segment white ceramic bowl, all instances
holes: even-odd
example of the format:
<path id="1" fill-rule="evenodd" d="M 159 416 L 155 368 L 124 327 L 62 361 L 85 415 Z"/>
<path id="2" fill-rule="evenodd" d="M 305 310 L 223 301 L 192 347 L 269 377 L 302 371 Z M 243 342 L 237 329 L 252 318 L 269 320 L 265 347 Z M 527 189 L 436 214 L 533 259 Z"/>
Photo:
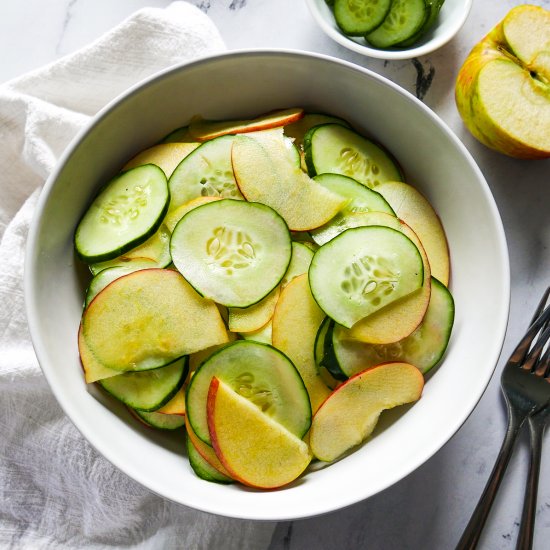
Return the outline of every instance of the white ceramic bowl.
<path id="1" fill-rule="evenodd" d="M 55 396 L 70 419 L 95 448 L 125 473 L 160 495 L 193 508 L 232 517 L 268 520 L 302 518 L 338 509 L 369 497 L 398 481 L 431 457 L 458 429 L 478 402 L 493 372 L 504 337 L 509 305 L 509 266 L 504 233 L 495 203 L 483 176 L 466 149 L 436 115 L 415 98 L 386 79 L 354 65 L 323 56 L 289 51 L 244 51 L 207 58 L 171 69 L 137 86 L 103 109 L 69 147 L 42 192 L 29 238 L 25 282 L 29 326 L 39 362 Z M 410 182 L 418 186 L 437 209 L 446 230 L 452 256 L 452 289 L 456 302 L 456 323 L 446 358 L 427 382 L 422 399 L 403 415 L 388 415 L 370 441 L 350 456 L 322 470 L 311 472 L 283 490 L 263 492 L 205 482 L 194 476 L 185 457 L 181 439 L 140 427 L 120 404 L 85 385 L 78 357 L 77 337 L 87 270 L 75 258 L 72 239 L 76 224 L 98 188 L 122 166 L 125 161 L 198 113 L 210 119 L 247 117 L 286 106 L 302 106 L 310 111 L 331 113 L 349 120 L 362 132 L 369 133 L 388 146 L 400 161 Z"/>
<path id="2" fill-rule="evenodd" d="M 472 6 L 472 0 L 445 0 L 436 23 L 431 30 L 424 35 L 415 45 L 405 49 L 394 48 L 385 50 L 373 48 L 361 37 L 349 37 L 342 32 L 336 23 L 331 9 L 324 0 L 305 0 L 316 22 L 327 35 L 341 45 L 353 51 L 370 57 L 389 60 L 408 59 L 425 55 L 441 47 L 452 39 L 464 24 Z"/>

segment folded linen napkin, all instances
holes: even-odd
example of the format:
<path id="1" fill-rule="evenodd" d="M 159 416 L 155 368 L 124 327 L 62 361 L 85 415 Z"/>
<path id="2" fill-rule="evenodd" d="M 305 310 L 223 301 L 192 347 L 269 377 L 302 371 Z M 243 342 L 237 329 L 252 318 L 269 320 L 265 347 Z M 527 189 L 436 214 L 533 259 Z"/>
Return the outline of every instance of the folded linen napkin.
<path id="1" fill-rule="evenodd" d="M 70 140 L 98 109 L 134 83 L 166 67 L 199 56 L 224 50 L 224 44 L 216 28 L 206 15 L 190 4 L 176 1 L 164 9 L 142 9 L 91 45 L 48 66 L 0 86 L 0 238 L 0 548 L 111 548 L 260 549 L 269 546 L 273 524 L 230 520 L 191 510 L 162 499 L 128 478 L 95 452 L 65 416 L 55 400 L 40 370 L 31 345 L 25 318 L 22 280 L 25 242 L 40 188 Z"/>

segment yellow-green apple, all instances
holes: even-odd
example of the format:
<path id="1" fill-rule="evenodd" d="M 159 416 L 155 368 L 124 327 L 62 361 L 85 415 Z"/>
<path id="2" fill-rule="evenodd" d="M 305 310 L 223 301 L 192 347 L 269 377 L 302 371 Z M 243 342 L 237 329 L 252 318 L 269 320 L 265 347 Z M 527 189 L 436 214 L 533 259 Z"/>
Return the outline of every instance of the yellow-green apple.
<path id="1" fill-rule="evenodd" d="M 465 61 L 458 75 L 455 92 L 457 106 L 464 123 L 476 138 L 487 146 L 512 157 L 537 159 L 550 157 L 550 10 L 530 5 L 521 5 L 510 10 L 503 20 L 486 35 L 473 49 Z"/>

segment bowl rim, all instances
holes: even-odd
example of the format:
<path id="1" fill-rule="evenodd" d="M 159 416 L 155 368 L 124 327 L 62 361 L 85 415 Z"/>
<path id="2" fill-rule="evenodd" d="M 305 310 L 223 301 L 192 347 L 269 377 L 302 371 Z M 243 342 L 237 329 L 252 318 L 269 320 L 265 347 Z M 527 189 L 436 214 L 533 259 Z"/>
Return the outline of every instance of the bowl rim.
<path id="1" fill-rule="evenodd" d="M 454 20 L 447 33 L 441 36 L 433 38 L 425 43 L 418 46 L 402 50 L 385 50 L 373 48 L 359 43 L 340 32 L 330 25 L 319 9 L 319 4 L 324 3 L 326 0 L 305 0 L 312 15 L 316 22 L 327 35 L 339 44 L 355 52 L 369 57 L 386 60 L 402 60 L 422 56 L 432 52 L 440 48 L 449 42 L 458 32 L 464 24 L 472 8 L 473 0 L 463 0 L 464 6 L 459 17 Z"/>
<path id="2" fill-rule="evenodd" d="M 46 181 L 40 194 L 29 230 L 25 254 L 24 285 L 25 308 L 31 340 L 40 366 L 53 394 L 66 415 L 92 447 L 118 469 L 157 495 L 185 506 L 201 511 L 238 519 L 269 521 L 283 521 L 312 517 L 342 509 L 362 501 L 386 489 L 403 479 L 427 461 L 451 439 L 472 413 L 486 390 L 495 370 L 504 342 L 510 307 L 510 266 L 506 238 L 501 217 L 494 198 L 482 173 L 471 154 L 446 123 L 433 111 L 408 91 L 382 75 L 353 63 L 323 54 L 283 48 L 249 48 L 208 55 L 169 67 L 137 83 L 113 99 L 97 112 L 74 137 L 61 155 L 54 169 Z M 33 277 L 38 265 L 39 253 L 37 249 L 40 220 L 55 183 L 65 164 L 83 140 L 89 131 L 121 103 L 152 83 L 185 69 L 217 61 L 223 58 L 235 58 L 248 56 L 311 58 L 339 65 L 373 79 L 407 97 L 446 133 L 476 174 L 490 209 L 497 234 L 496 246 L 504 268 L 502 278 L 503 298 L 507 301 L 502 306 L 502 315 L 494 320 L 495 336 L 489 362 L 493 367 L 485 370 L 476 392 L 470 394 L 468 403 L 447 430 L 431 440 L 431 444 L 418 453 L 417 461 L 411 461 L 395 475 L 373 489 L 360 491 L 337 500 L 317 503 L 314 510 L 304 510 L 300 515 L 283 509 L 274 514 L 260 505 L 245 515 L 238 509 L 227 509 L 215 502 L 203 507 L 184 499 L 178 500 L 163 493 L 162 489 L 151 483 L 136 469 L 132 470 L 118 459 L 117 455 L 102 440 L 101 436 L 72 414 L 76 407 L 68 396 L 52 383 L 53 374 L 44 358 L 46 346 L 39 328 L 38 316 L 33 312 L 36 308 L 38 292 L 33 283 Z"/>

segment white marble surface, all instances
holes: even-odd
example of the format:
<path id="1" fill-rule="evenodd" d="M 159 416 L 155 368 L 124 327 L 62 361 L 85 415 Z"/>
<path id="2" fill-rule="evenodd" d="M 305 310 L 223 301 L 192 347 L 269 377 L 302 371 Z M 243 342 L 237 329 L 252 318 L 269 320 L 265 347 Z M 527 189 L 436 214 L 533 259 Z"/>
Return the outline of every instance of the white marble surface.
<path id="1" fill-rule="evenodd" d="M 471 47 L 517 2 L 510 0 L 495 2 L 475 0 L 472 11 L 463 29 L 453 41 L 437 52 L 419 59 L 416 64 L 410 61 L 383 62 L 364 58 L 337 45 L 318 30 L 304 3 L 299 0 L 192 0 L 213 18 L 229 48 L 280 47 L 314 51 L 339 57 L 377 71 L 415 94 L 418 74 L 428 75 L 434 70 L 432 83 L 422 100 L 448 123 L 474 156 L 488 181 L 502 215 L 510 250 L 512 285 L 511 317 L 506 340 L 497 373 L 523 331 L 535 304 L 550 280 L 550 161 L 518 161 L 500 155 L 477 143 L 463 127 L 454 106 L 453 85 L 459 66 Z M 350 548 L 436 550 L 454 547 L 482 490 L 500 446 L 505 428 L 505 412 L 499 388 L 499 376 L 495 375 L 480 403 L 466 423 L 450 442 L 430 460 L 404 480 L 367 501 L 323 517 L 277 525 L 270 550 L 317 549 L 321 550 Z M 0 5 L 0 83 L 62 56 L 88 43 L 141 6 L 167 6 L 170 0 L 28 0 L 17 2 L 4 0 Z M 490 550 L 505 550 L 515 547 L 527 464 L 527 440 L 524 436 L 512 458 L 509 470 L 483 536 L 481 547 Z M 537 516 L 535 549 L 542 550 L 550 546 L 550 441 L 546 437 Z M 549 0 L 534 0 L 530 3 L 550 7 Z"/>

